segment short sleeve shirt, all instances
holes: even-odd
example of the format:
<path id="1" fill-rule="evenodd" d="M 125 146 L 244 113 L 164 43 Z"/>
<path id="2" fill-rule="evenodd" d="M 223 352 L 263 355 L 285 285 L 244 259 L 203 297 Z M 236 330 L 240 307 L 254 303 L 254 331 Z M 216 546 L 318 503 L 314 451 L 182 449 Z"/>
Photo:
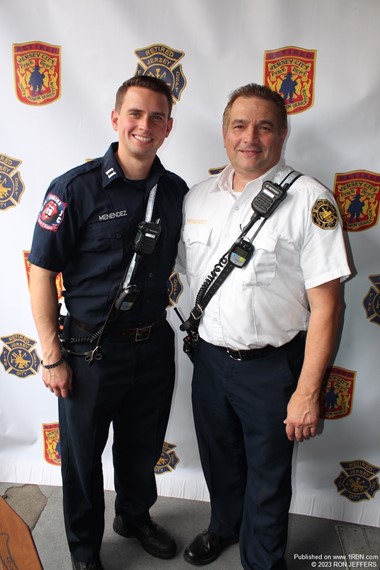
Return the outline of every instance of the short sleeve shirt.
<path id="1" fill-rule="evenodd" d="M 123 322 L 133 326 L 151 322 L 163 312 L 168 302 L 168 280 L 174 264 L 182 221 L 182 205 L 187 186 L 181 178 L 164 169 L 157 156 L 147 180 L 137 182 L 126 179 L 115 155 L 118 143 L 113 143 L 104 156 L 73 169 L 54 180 L 47 191 L 35 226 L 29 262 L 63 275 L 65 302 L 68 311 L 77 319 L 94 326 L 102 325 L 133 254 L 132 247 L 136 234 L 138 223 L 144 220 L 149 191 L 154 184 L 158 183 L 152 220 L 160 219 L 161 231 L 154 252 L 143 258 L 136 272 L 135 283 L 141 293 L 134 307 L 122 315 Z"/>
<path id="2" fill-rule="evenodd" d="M 281 346 L 290 340 L 300 331 L 307 329 L 310 314 L 307 299 L 307 290 L 336 278 L 345 279 L 350 273 L 347 260 L 340 218 L 334 198 L 331 192 L 311 177 L 302 176 L 293 183 L 284 200 L 266 221 L 253 240 L 254 250 L 252 259 L 242 268 L 235 268 L 210 301 L 201 320 L 199 330 L 202 338 L 213 344 L 242 350 L 262 347 L 266 345 Z M 192 188 L 186 197 L 184 207 L 184 223 L 182 237 L 186 254 L 186 269 L 190 287 L 192 306 L 195 301 L 198 291 L 217 263 L 230 248 L 248 222 L 252 214 L 251 202 L 260 190 L 264 180 L 281 181 L 293 170 L 282 162 L 263 176 L 249 183 L 236 199 L 231 190 L 233 170 L 230 165 L 220 174 L 211 177 Z M 262 219 L 254 224 L 247 237 L 253 237 Z"/>

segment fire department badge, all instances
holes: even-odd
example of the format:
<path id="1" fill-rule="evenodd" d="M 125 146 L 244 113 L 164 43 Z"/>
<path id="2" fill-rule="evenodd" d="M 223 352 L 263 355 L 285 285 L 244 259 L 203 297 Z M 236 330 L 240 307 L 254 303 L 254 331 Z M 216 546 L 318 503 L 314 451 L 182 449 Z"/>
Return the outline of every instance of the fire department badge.
<path id="1" fill-rule="evenodd" d="M 160 44 L 157 44 L 136 50 L 135 53 L 139 58 L 141 63 L 138 63 L 135 75 L 150 75 L 161 79 L 168 84 L 172 91 L 174 102 L 178 102 L 186 85 L 186 79 L 183 73 L 182 67 L 178 62 L 184 57 L 185 53 L 180 51 L 175 50 L 165 45 Z"/>
<path id="2" fill-rule="evenodd" d="M 59 423 L 54 423 L 50 424 L 42 424 L 43 431 L 44 447 L 44 458 L 46 462 L 57 466 L 61 466 L 60 439 Z"/>
<path id="3" fill-rule="evenodd" d="M 333 366 L 327 369 L 324 380 L 321 392 L 320 405 L 320 417 L 330 420 L 340 419 L 347 416 L 351 413 L 354 387 L 356 372 Z"/>
<path id="4" fill-rule="evenodd" d="M 51 45 L 37 41 L 20 44 L 13 44 L 14 72 L 17 98 L 23 103 L 36 106 L 45 105 L 56 101 L 60 96 L 60 68 L 61 50 L 60 46 Z"/>
<path id="5" fill-rule="evenodd" d="M 369 500 L 373 498 L 375 494 L 379 489 L 379 481 L 376 475 L 380 472 L 380 468 L 372 465 L 366 461 L 360 460 L 355 460 L 348 462 L 341 462 L 340 464 L 343 470 L 334 482 L 340 495 L 355 503 L 365 500 Z"/>
<path id="6" fill-rule="evenodd" d="M 338 219 L 338 215 L 334 205 L 330 201 L 326 199 L 321 199 L 316 201 L 312 209 L 312 219 L 313 223 L 322 229 L 325 230 L 335 229 L 337 227 Z"/>
<path id="7" fill-rule="evenodd" d="M 374 226 L 378 223 L 379 215 L 380 189 L 380 175 L 373 172 L 362 170 L 336 174 L 334 184 L 334 193 L 342 216 L 344 229 L 353 232 L 364 231 Z"/>
<path id="8" fill-rule="evenodd" d="M 169 278 L 168 282 L 169 304 L 172 306 L 178 303 L 178 300 L 181 295 L 183 291 L 183 285 L 180 279 L 178 272 L 173 272 Z"/>
<path id="9" fill-rule="evenodd" d="M 369 278 L 373 285 L 370 288 L 363 302 L 364 307 L 367 315 L 368 320 L 376 324 L 380 325 L 380 275 L 370 275 Z"/>
<path id="10" fill-rule="evenodd" d="M 63 283 L 62 273 L 59 273 L 56 278 L 56 282 L 57 294 L 58 299 L 61 300 L 63 299 L 63 292 L 64 288 Z M 28 260 L 28 258 L 30 251 L 23 250 L 23 256 L 26 275 L 27 279 L 28 287 L 29 289 L 30 277 L 30 264 Z"/>
<path id="11" fill-rule="evenodd" d="M 289 46 L 278 49 L 264 52 L 264 84 L 281 95 L 284 100 L 288 114 L 293 114 L 305 111 L 313 105 L 314 99 L 314 83 L 316 60 L 316 51 L 293 46 Z"/>
<path id="12" fill-rule="evenodd" d="M 13 207 L 20 203 L 21 197 L 24 191 L 25 187 L 20 175 L 16 170 L 17 170 L 22 161 L 10 157 L 0 153 L 0 209 L 3 210 Z"/>
<path id="13" fill-rule="evenodd" d="M 24 378 L 27 376 L 36 374 L 40 365 L 40 359 L 37 354 L 35 349 L 33 348 L 36 342 L 23 335 L 16 333 L 7 337 L 1 337 L 1 339 L 5 345 L 0 358 L 6 372 L 14 375 L 20 378 Z"/>
<path id="14" fill-rule="evenodd" d="M 176 446 L 176 445 L 168 443 L 169 442 L 164 441 L 163 447 L 160 458 L 157 463 L 154 469 L 154 474 L 159 475 L 174 470 L 179 462 L 179 460 L 176 454 L 173 450 Z"/>

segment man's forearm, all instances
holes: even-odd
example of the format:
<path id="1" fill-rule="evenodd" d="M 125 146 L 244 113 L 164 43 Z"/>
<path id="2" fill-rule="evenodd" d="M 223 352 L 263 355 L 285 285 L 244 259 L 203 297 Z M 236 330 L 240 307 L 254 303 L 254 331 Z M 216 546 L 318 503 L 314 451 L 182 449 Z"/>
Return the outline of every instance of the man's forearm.
<path id="1" fill-rule="evenodd" d="M 311 315 L 306 340 L 304 361 L 298 384 L 297 390 L 305 392 L 318 398 L 322 381 L 336 343 L 337 336 L 340 324 L 343 305 L 341 301 L 340 287 L 337 285 L 337 290 L 324 299 L 323 298 L 317 303 L 313 302 L 311 308 Z"/>
<path id="2" fill-rule="evenodd" d="M 32 265 L 30 275 L 30 289 L 32 313 L 36 326 L 42 350 L 44 363 L 48 364 L 59 360 L 61 353 L 61 349 L 58 337 L 57 321 L 58 307 L 58 302 L 55 281 L 56 274 L 54 273 Z"/>
<path id="3" fill-rule="evenodd" d="M 326 369 L 335 346 L 341 315 L 342 305 L 339 281 L 336 280 L 308 291 L 311 314 L 306 340 L 304 362 L 296 389 L 289 402 L 287 417 L 285 421 L 287 437 L 291 440 L 295 439 L 299 441 L 316 435 L 319 416 L 319 398 L 321 386 Z"/>

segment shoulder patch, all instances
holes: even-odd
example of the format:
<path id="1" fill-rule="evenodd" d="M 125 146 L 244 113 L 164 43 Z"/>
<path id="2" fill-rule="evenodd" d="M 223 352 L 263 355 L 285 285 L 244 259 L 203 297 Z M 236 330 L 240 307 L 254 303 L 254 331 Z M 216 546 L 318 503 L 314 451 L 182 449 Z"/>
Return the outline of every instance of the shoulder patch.
<path id="1" fill-rule="evenodd" d="M 46 197 L 39 214 L 38 219 L 38 223 L 43 229 L 55 232 L 57 231 L 64 218 L 65 209 L 66 209 L 68 203 L 63 202 L 59 197 L 54 194 L 48 194 Z"/>
<path id="2" fill-rule="evenodd" d="M 319 227 L 324 230 L 328 230 L 335 229 L 338 223 L 338 216 L 337 211 L 333 203 L 326 199 L 318 199 L 314 204 L 312 208 L 312 219 L 313 223 Z"/>

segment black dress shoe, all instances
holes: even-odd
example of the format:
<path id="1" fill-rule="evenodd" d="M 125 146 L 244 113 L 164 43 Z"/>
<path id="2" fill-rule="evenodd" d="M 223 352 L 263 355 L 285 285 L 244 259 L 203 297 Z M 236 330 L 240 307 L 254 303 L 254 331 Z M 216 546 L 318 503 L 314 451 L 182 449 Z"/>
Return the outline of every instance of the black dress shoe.
<path id="1" fill-rule="evenodd" d="M 238 540 L 222 538 L 210 530 L 206 530 L 199 534 L 198 534 L 194 540 L 184 552 L 184 557 L 187 562 L 193 565 L 199 566 L 208 564 L 217 559 L 224 549 L 233 544 L 237 543 Z"/>
<path id="2" fill-rule="evenodd" d="M 72 555 L 71 560 L 72 558 L 72 564 L 73 570 L 104 570 L 104 569 L 100 561 L 94 562 L 85 562 L 76 560 Z"/>
<path id="3" fill-rule="evenodd" d="M 161 559 L 169 559 L 175 556 L 177 549 L 176 544 L 167 531 L 155 523 L 150 519 L 146 522 L 139 524 L 127 524 L 123 519 L 121 515 L 117 515 L 114 520 L 113 524 L 113 528 L 116 533 L 124 537 L 134 537 L 138 539 L 145 551 L 154 556 Z"/>

